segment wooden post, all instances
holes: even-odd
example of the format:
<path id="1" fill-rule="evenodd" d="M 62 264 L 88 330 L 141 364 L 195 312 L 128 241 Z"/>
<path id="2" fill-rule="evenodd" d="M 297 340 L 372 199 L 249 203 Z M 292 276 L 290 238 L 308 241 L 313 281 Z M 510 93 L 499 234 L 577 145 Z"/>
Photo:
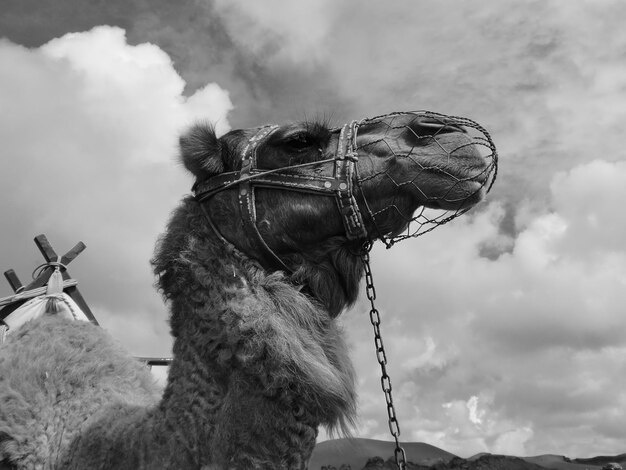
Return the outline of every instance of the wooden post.
<path id="1" fill-rule="evenodd" d="M 4 272 L 5 277 L 9 283 L 14 292 L 18 293 L 25 288 L 24 287 L 17 275 L 13 269 L 8 270 Z"/>
<path id="2" fill-rule="evenodd" d="M 151 370 L 153 366 L 170 366 L 172 362 L 172 358 L 158 357 L 134 357 L 139 361 L 145 363 Z"/>
<path id="3" fill-rule="evenodd" d="M 57 261 L 64 265 L 61 269 L 63 280 L 70 279 L 66 266 L 82 252 L 86 247 L 82 241 L 78 243 L 59 260 L 57 255 L 44 234 L 42 234 L 35 237 L 34 240 L 47 263 Z M 76 286 L 73 286 L 66 289 L 65 291 L 77 304 L 89 319 L 92 323 L 99 324 Z M 46 283 L 55 268 L 45 268 L 52 270 L 47 276 Z"/>
<path id="4" fill-rule="evenodd" d="M 82 241 L 78 243 L 60 259 L 44 234 L 40 234 L 34 238 L 35 243 L 45 259 L 46 263 L 55 262 L 59 261 L 62 265 L 61 270 L 62 276 L 64 280 L 70 279 L 70 275 L 67 271 L 67 265 L 79 255 L 86 247 Z M 45 286 L 56 267 L 51 265 L 49 266 L 44 266 L 38 276 L 24 288 L 12 269 L 4 273 L 12 288 L 16 291 L 16 287 L 25 290 L 31 290 L 40 287 Z M 67 293 L 82 310 L 92 323 L 98 325 L 98 322 L 76 286 L 70 286 L 65 289 L 65 293 Z M 24 301 L 20 301 L 6 306 L 0 310 L 0 322 L 24 303 Z"/>

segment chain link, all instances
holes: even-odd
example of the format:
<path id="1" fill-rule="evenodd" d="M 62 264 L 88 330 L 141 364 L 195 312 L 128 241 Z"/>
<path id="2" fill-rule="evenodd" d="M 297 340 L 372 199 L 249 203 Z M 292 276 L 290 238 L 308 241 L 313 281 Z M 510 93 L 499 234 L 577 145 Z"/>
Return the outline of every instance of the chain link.
<path id="1" fill-rule="evenodd" d="M 374 304 L 376 297 L 376 292 L 370 265 L 370 261 L 369 252 L 372 245 L 368 243 L 364 248 L 362 256 L 365 271 L 366 289 L 366 294 L 371 306 L 369 315 L 374 332 L 374 340 L 377 360 L 380 366 L 381 372 L 381 385 L 385 398 L 387 409 L 389 430 L 395 441 L 394 457 L 399 470 L 406 470 L 406 452 L 399 444 L 400 429 L 392 397 L 392 389 L 391 380 L 386 370 L 387 360 L 385 349 L 380 330 L 380 315 Z"/>

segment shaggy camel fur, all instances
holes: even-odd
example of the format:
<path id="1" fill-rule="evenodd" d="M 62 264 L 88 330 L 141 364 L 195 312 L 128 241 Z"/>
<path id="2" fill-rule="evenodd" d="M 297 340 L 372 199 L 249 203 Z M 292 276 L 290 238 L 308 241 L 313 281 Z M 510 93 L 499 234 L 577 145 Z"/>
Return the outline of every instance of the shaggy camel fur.
<path id="1" fill-rule="evenodd" d="M 0 461 L 19 469 L 305 469 L 314 445 L 319 425 L 348 430 L 355 415 L 354 373 L 336 316 L 356 298 L 363 271 L 359 251 L 363 240 L 348 240 L 333 198 L 280 190 L 258 190 L 256 200 L 258 224 L 267 242 L 293 271 L 289 273 L 271 269 L 258 260 L 240 222 L 237 188 L 221 192 L 202 206 L 194 197 L 186 197 L 174 213 L 156 251 L 153 263 L 159 287 L 169 304 L 174 359 L 161 398 L 147 369 L 121 348 L 98 326 L 48 316 L 25 324 L 0 347 Z M 410 115 L 362 125 L 359 131 L 359 171 L 365 178 L 360 189 L 379 219 L 366 221 L 368 233 L 401 231 L 408 221 L 394 215 L 405 203 L 407 212 L 436 199 L 436 207 L 456 206 L 468 207 L 482 198 L 486 165 L 461 129 Z M 338 133 L 319 125 L 284 125 L 259 147 L 259 168 L 275 168 L 332 156 L 338 147 Z M 181 138 L 182 161 L 199 182 L 221 172 L 237 169 L 242 150 L 256 130 L 233 131 L 218 140 L 211 128 L 199 125 Z M 452 149 L 445 157 L 445 172 L 433 165 L 447 145 Z M 435 128 L 442 137 L 415 141 Z M 399 159 L 400 150 L 388 151 L 403 144 L 410 159 Z M 397 134 L 392 145 L 383 141 L 392 131 Z M 394 202 L 394 213 L 383 210 L 391 198 Z M 207 214 L 219 229 L 219 233 L 207 223 Z M 309 174 L 321 168 L 308 167 L 300 173 Z M 404 198 L 395 197 L 399 190 L 409 193 Z M 332 161 L 319 167 L 333 168 Z M 406 177 L 411 184 L 399 184 Z"/>

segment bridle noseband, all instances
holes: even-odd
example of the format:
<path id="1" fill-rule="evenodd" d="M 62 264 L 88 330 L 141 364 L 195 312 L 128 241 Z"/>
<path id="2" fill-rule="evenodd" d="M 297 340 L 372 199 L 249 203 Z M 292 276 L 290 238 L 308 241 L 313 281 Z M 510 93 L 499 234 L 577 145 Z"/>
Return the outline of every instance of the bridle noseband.
<path id="1" fill-rule="evenodd" d="M 366 241 L 369 237 L 353 192 L 358 155 L 355 149 L 356 134 L 358 125 L 357 121 L 353 121 L 340 128 L 337 150 L 333 158 L 321 160 L 269 170 L 259 169 L 257 165 L 257 149 L 264 142 L 280 127 L 268 126 L 260 128 L 257 132 L 246 144 L 241 153 L 241 170 L 223 173 L 195 183 L 192 189 L 211 225 L 218 235 L 223 238 L 209 216 L 208 211 L 203 203 L 209 200 L 217 193 L 233 187 L 238 187 L 238 200 L 245 231 L 253 248 L 253 256 L 266 268 L 293 272 L 266 243 L 257 225 L 255 198 L 255 188 L 259 187 L 280 189 L 318 194 L 324 196 L 334 196 L 348 239 Z M 332 175 L 322 175 L 316 174 L 302 175 L 289 171 L 296 169 L 323 164 L 333 162 Z"/>

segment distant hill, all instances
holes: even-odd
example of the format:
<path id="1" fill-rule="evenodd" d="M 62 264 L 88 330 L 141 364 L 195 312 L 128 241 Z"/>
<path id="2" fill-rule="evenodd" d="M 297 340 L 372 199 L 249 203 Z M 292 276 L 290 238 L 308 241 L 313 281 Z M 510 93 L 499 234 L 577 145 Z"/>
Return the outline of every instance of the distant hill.
<path id="1" fill-rule="evenodd" d="M 610 462 L 616 462 L 624 466 L 626 465 L 626 454 L 622 454 L 614 456 L 600 456 L 588 458 L 577 458 L 571 459 L 561 455 L 554 455 L 548 454 L 534 457 L 524 457 L 524 460 L 555 470 L 598 470 L 604 465 Z"/>
<path id="2" fill-rule="evenodd" d="M 417 465 L 410 462 L 407 465 L 407 470 L 546 470 L 546 468 L 532 463 L 527 462 L 521 458 L 508 456 L 487 454 L 483 454 L 480 456 L 471 460 L 455 457 L 447 462 L 440 462 L 430 466 Z M 368 460 L 367 464 L 362 470 L 397 470 L 397 466 L 393 457 L 385 461 L 379 457 Z M 359 470 L 361 469 L 350 469 L 353 470 Z"/>
<path id="3" fill-rule="evenodd" d="M 603 465 L 610 462 L 617 462 L 626 468 L 626 454 L 571 459 L 564 456 L 551 454 L 521 458 L 512 456 L 494 455 L 486 453 L 476 455 L 467 459 L 460 458 L 444 450 L 425 443 L 401 443 L 407 454 L 407 460 L 416 465 L 410 465 L 408 469 L 451 470 L 539 470 L 543 469 L 564 470 L 600 470 Z M 325 441 L 317 444 L 309 463 L 309 470 L 320 470 L 322 466 L 340 468 L 343 463 L 349 465 L 351 470 L 396 470 L 395 462 L 393 458 L 395 445 L 391 442 L 369 439 L 352 438 Z"/>
<path id="4" fill-rule="evenodd" d="M 577 464 L 565 456 L 559 455 L 546 454 L 538 456 L 524 458 L 527 462 L 531 462 L 549 469 L 558 470 L 599 470 L 602 466 L 593 466 L 581 464 Z"/>
<path id="5" fill-rule="evenodd" d="M 395 443 L 371 439 L 353 438 L 345 438 L 321 442 L 314 449 L 309 465 L 309 470 L 320 470 L 322 466 L 334 466 L 338 469 L 343 464 L 349 464 L 352 470 L 362 470 L 370 458 L 379 456 L 385 459 L 394 455 Z M 452 459 L 455 455 L 431 445 L 423 443 L 401 443 L 411 461 L 420 465 L 429 466 L 441 461 L 446 462 Z"/>
<path id="6" fill-rule="evenodd" d="M 521 458 L 510 456 L 487 454 L 481 454 L 480 457 L 469 459 L 456 458 L 447 463 L 436 464 L 430 470 L 545 470 L 545 467 L 527 461 Z"/>
<path id="7" fill-rule="evenodd" d="M 608 463 L 615 462 L 621 464 L 623 467 L 626 463 L 626 453 L 614 456 L 600 456 L 589 458 L 578 458 L 572 459 L 573 462 L 583 464 L 587 464 L 598 465 L 602 466 Z"/>

